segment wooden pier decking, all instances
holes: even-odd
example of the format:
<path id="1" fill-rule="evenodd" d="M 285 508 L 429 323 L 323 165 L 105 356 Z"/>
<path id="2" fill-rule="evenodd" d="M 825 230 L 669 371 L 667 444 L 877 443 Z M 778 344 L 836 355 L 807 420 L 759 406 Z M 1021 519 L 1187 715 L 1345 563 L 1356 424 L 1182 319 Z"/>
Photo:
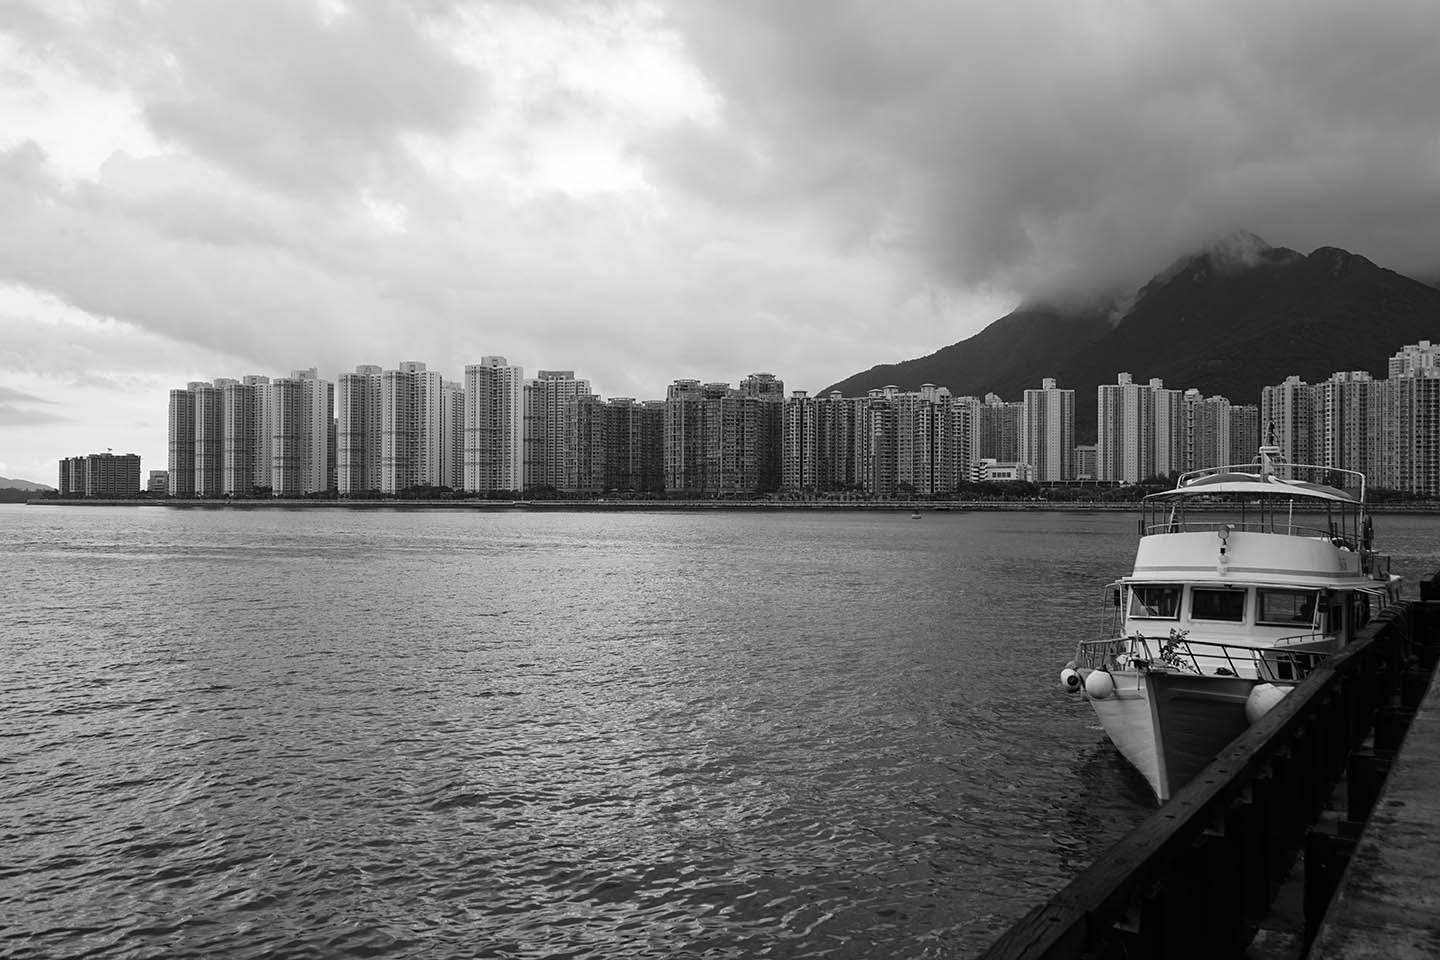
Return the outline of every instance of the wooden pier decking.
<path id="1" fill-rule="evenodd" d="M 1440 684 L 1431 682 L 1362 832 L 1308 956 L 1312 960 L 1412 960 L 1440 957 Z"/>

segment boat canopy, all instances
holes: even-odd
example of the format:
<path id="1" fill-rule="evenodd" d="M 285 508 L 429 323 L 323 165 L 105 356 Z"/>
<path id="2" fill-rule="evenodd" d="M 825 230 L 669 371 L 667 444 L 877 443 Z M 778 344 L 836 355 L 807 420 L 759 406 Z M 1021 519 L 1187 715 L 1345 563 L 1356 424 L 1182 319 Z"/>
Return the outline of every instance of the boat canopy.
<path id="1" fill-rule="evenodd" d="M 1360 503 L 1359 499 L 1348 492 L 1326 485 L 1281 477 L 1271 474 L 1252 474 L 1232 472 L 1203 475 L 1185 482 L 1173 489 L 1152 494 L 1145 499 L 1181 498 L 1223 494 L 1262 495 L 1292 495 L 1333 502 Z"/>

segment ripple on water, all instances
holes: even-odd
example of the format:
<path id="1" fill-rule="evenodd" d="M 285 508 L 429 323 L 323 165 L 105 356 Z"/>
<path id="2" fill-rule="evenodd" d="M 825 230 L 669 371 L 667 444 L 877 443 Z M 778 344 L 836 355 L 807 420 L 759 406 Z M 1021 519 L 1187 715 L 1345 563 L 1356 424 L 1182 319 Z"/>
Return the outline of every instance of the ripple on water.
<path id="1" fill-rule="evenodd" d="M 937 516 L 923 529 L 887 516 L 239 512 L 7 509 L 0 525 L 0 581 L 14 587 L 0 616 L 0 659 L 11 667 L 4 724 L 0 728 L 0 954 L 16 957 L 786 957 L 959 956 L 974 952 L 1082 865 L 1085 854 L 1145 813 L 1145 796 L 1052 678 L 1077 636 L 1073 616 L 1130 550 L 1126 518 Z M 1095 576 L 1048 577 L 1042 558 L 1058 556 Z"/>

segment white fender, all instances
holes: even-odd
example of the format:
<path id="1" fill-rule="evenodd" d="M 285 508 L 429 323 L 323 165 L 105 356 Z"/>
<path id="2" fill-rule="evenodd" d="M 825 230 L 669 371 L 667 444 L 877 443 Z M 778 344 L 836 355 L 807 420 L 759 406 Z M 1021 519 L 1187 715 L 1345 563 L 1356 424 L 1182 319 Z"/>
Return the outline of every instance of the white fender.
<path id="1" fill-rule="evenodd" d="M 1085 688 L 1087 696 L 1093 699 L 1102 700 L 1112 695 L 1114 691 L 1114 681 L 1110 674 L 1103 670 L 1093 670 L 1085 680 Z"/>
<path id="2" fill-rule="evenodd" d="M 1277 705 L 1290 691 L 1291 687 L 1280 687 L 1270 683 L 1259 683 L 1253 687 L 1247 698 L 1245 706 L 1245 714 L 1248 722 L 1252 725 Z"/>

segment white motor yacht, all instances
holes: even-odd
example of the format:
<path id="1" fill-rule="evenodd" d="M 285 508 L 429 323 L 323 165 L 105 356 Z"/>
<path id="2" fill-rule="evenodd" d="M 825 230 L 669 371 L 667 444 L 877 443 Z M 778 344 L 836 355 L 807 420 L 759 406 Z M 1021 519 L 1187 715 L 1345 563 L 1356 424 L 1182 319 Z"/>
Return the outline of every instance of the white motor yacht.
<path id="1" fill-rule="evenodd" d="M 1089 700 L 1110 740 L 1147 780 L 1162 803 L 1326 658 L 1341 648 L 1385 606 L 1399 598 L 1399 578 L 1389 573 L 1389 558 L 1374 552 L 1362 473 L 1283 462 L 1276 446 L 1263 446 L 1255 464 L 1199 470 L 1181 476 L 1175 488 L 1144 498 L 1134 570 L 1107 588 L 1112 626 L 1106 639 L 1080 642 L 1076 658 L 1061 671 L 1062 685 Z"/>

